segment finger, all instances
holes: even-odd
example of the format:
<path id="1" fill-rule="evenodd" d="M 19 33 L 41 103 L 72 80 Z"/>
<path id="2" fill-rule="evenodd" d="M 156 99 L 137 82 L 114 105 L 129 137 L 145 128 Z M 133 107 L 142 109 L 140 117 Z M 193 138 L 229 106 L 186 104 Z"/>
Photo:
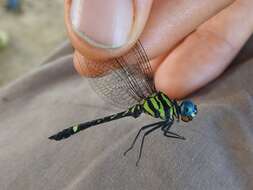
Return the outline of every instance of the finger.
<path id="1" fill-rule="evenodd" d="M 141 41 L 149 57 L 152 59 L 162 54 L 167 53 L 175 47 L 179 43 L 188 35 L 204 22 L 219 12 L 224 8 L 231 4 L 235 0 L 170 0 L 155 0 L 153 4 L 149 19 L 145 28 L 141 36 Z"/>
<path id="2" fill-rule="evenodd" d="M 95 60 L 103 60 L 121 55 L 131 48 L 136 42 L 143 30 L 150 12 L 153 0 L 137 0 L 133 1 L 125 0 L 120 1 L 116 0 L 108 0 L 104 1 L 94 0 L 65 0 L 65 21 L 70 39 L 75 49 L 88 58 Z"/>
<path id="3" fill-rule="evenodd" d="M 238 0 L 202 25 L 174 50 L 163 62 L 158 68 L 155 74 L 155 82 L 157 89 L 163 91 L 171 97 L 174 98 L 181 98 L 186 96 L 196 90 L 202 87 L 212 80 L 219 76 L 230 63 L 253 32 L 253 1 L 249 0 Z"/>

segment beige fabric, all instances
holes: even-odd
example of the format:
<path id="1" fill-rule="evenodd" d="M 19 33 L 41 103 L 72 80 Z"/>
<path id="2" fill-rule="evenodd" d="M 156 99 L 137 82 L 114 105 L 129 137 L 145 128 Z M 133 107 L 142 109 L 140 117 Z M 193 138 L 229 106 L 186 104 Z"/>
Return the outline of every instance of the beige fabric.
<path id="1" fill-rule="evenodd" d="M 253 86 L 253 60 L 247 59 L 253 53 L 252 43 L 248 45 L 236 62 L 224 75 L 195 94 L 193 98 L 197 102 L 199 109 L 198 117 L 186 126 L 182 123 L 174 125 L 173 130 L 186 137 L 186 141 L 165 138 L 159 130 L 148 137 L 145 143 L 143 156 L 139 168 L 135 166 L 140 143 L 125 158 L 122 154 L 129 146 L 140 127 L 155 120 L 143 115 L 140 119 L 124 119 L 98 126 L 80 133 L 64 141 L 57 142 L 48 140 L 47 137 L 75 122 L 89 120 L 115 112 L 119 110 L 104 103 L 91 89 L 85 79 L 79 77 L 73 69 L 71 50 L 70 46 L 65 44 L 64 51 L 58 50 L 56 54 L 49 58 L 50 63 L 40 66 L 32 72 L 0 90 L 0 190 L 118 190 L 129 189 L 162 190 L 204 190 L 223 190 L 253 189 L 253 125 Z"/>

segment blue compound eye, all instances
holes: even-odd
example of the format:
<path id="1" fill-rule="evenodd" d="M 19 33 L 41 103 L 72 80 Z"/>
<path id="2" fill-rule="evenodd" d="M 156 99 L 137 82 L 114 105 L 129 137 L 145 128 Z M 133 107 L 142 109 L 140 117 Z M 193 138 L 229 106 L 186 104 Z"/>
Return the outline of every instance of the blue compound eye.
<path id="1" fill-rule="evenodd" d="M 196 116 L 197 112 L 197 107 L 193 102 L 186 100 L 187 101 L 183 101 L 180 106 L 181 116 L 182 120 L 186 122 L 190 121 Z"/>

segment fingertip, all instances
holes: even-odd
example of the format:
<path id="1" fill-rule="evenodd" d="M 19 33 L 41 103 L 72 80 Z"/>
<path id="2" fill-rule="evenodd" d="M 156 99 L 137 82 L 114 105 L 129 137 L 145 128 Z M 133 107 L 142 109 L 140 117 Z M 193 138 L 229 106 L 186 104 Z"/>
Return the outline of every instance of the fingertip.
<path id="1" fill-rule="evenodd" d="M 91 44 L 92 40 L 88 40 L 74 30 L 73 25 L 71 19 L 71 12 L 72 0 L 65 0 L 65 21 L 67 32 L 72 44 L 77 51 L 82 55 L 92 60 L 104 61 L 112 58 L 120 56 L 127 52 L 136 43 L 140 36 L 146 24 L 152 5 L 153 0 L 138 0 L 134 1 L 134 12 L 133 21 L 130 32 L 127 39 L 124 44 L 119 47 L 115 48 L 114 47 L 110 48 L 101 46 L 96 46 L 96 44 L 92 43 Z M 99 32 L 92 31 L 94 35 Z M 110 31 L 110 34 L 116 33 Z M 81 23 L 83 21 L 78 21 Z M 93 24 L 98 24 L 97 22 Z M 105 28 L 107 27 L 102 27 Z"/>
<path id="2" fill-rule="evenodd" d="M 189 84 L 187 84 L 187 80 L 184 80 L 184 77 L 180 76 L 178 76 L 179 72 L 175 69 L 170 70 L 166 70 L 160 69 L 155 73 L 154 78 L 155 85 L 157 90 L 164 92 L 169 97 L 172 99 L 181 99 L 185 97 L 190 94 L 193 90 L 191 87 L 193 87 Z"/>

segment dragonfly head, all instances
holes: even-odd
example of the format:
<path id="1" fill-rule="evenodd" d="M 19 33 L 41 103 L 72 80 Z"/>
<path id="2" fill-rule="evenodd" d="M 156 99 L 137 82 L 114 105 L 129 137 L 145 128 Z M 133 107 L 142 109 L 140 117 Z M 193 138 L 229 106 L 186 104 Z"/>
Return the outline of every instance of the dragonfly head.
<path id="1" fill-rule="evenodd" d="M 192 120 L 197 114 L 198 110 L 197 111 L 197 106 L 192 102 L 188 100 L 183 101 L 180 105 L 180 110 L 181 120 L 185 122 L 188 122 Z"/>

